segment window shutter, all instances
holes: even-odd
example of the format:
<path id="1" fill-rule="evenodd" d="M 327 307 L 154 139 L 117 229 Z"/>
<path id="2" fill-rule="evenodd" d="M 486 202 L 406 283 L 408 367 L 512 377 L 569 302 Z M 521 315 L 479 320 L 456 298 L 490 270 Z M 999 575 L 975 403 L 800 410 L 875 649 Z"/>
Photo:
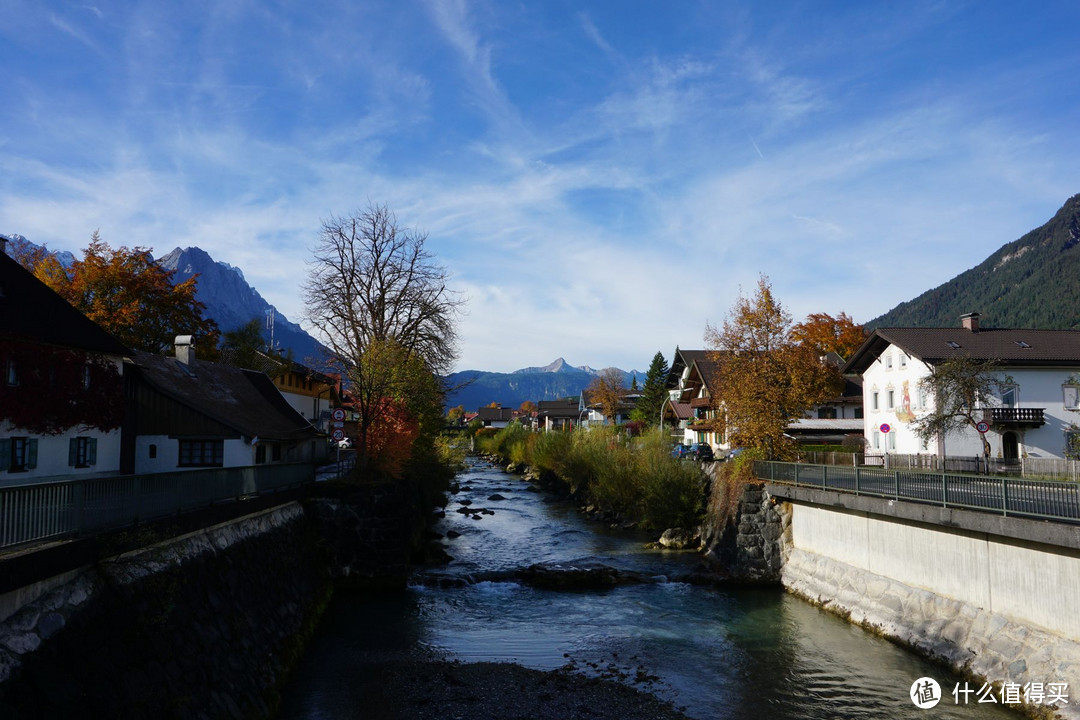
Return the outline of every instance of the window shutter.
<path id="1" fill-rule="evenodd" d="M 11 464 L 11 443 L 10 439 L 0 439 L 0 472 L 9 471 Z"/>
<path id="2" fill-rule="evenodd" d="M 26 465 L 27 469 L 33 469 L 37 467 L 38 445 L 38 439 L 29 439 L 27 442 L 28 447 L 27 452 L 27 460 Z"/>
<path id="3" fill-rule="evenodd" d="M 74 467 L 77 463 L 78 439 L 72 437 L 69 441 L 69 450 L 68 465 Z"/>
<path id="4" fill-rule="evenodd" d="M 90 438 L 88 441 L 88 458 L 87 463 L 92 466 L 96 465 L 97 457 L 97 438 Z"/>

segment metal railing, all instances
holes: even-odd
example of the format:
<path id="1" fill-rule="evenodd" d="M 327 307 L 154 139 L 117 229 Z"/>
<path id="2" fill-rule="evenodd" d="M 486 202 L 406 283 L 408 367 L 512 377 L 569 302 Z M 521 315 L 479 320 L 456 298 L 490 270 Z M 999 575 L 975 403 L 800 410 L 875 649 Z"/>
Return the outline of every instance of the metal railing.
<path id="1" fill-rule="evenodd" d="M 217 468 L 191 471 L 73 479 L 66 481 L 0 487 L 0 548 L 124 526 L 181 513 L 218 502 L 277 491 L 289 487 L 314 482 L 314 468 L 309 462 L 233 468 Z"/>
<path id="2" fill-rule="evenodd" d="M 843 466 L 815 465 L 770 461 L 756 461 L 754 467 L 757 478 L 771 482 L 826 489 L 862 495 L 988 512 L 1011 516 L 1080 523 L 1080 484 L 1068 482 L 1034 481 L 1005 476 L 965 475 Z"/>

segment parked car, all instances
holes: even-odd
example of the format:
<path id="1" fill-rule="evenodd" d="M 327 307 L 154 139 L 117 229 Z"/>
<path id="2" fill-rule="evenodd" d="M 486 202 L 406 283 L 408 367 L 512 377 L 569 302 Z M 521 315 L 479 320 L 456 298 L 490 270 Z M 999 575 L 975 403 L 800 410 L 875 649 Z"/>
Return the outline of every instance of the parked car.
<path id="1" fill-rule="evenodd" d="M 685 444 L 676 444 L 671 452 L 672 457 L 677 458 L 685 458 L 689 457 L 690 446 Z"/>
<path id="2" fill-rule="evenodd" d="M 691 445 L 688 452 L 688 456 L 699 461 L 713 461 L 714 457 L 713 451 L 711 445 L 707 443 L 696 443 Z"/>
<path id="3" fill-rule="evenodd" d="M 340 449 L 351 449 L 353 446 L 352 439 L 346 438 L 338 442 L 337 445 Z"/>

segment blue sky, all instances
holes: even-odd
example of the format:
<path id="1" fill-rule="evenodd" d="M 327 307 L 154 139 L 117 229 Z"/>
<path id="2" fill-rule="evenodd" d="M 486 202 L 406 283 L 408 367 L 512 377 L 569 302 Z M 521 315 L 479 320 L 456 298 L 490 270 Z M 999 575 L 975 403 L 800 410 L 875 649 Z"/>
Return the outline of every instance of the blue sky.
<path id="1" fill-rule="evenodd" d="M 458 367 L 507 371 L 564 357 L 572 363 L 645 369 L 656 350 L 702 347 L 705 324 L 721 323 L 741 289 L 750 294 L 762 272 L 793 316 L 844 311 L 864 322 L 977 264 L 998 247 L 1044 222 L 1080 187 L 1080 4 L 1068 2 L 543 2 L 403 1 L 391 2 L 0 2 L 0 231 L 77 253 L 96 228 L 110 244 L 150 246 L 157 255 L 193 244 L 238 267 L 263 295 L 294 321 L 302 314 L 299 287 L 322 219 L 379 203 L 395 209 L 400 223 L 429 233 L 428 245 L 467 297 Z"/>

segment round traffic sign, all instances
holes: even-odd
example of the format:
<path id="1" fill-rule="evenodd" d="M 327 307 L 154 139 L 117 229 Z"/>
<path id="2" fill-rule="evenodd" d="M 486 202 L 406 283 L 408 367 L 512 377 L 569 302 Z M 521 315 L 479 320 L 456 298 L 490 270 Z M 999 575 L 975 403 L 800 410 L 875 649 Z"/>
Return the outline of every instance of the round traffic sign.
<path id="1" fill-rule="evenodd" d="M 340 429 L 334 429 L 331 436 L 336 443 L 344 439 L 344 431 Z"/>
<path id="2" fill-rule="evenodd" d="M 985 422 L 979 422 L 976 426 L 977 432 L 984 434 L 989 431 L 989 424 Z"/>
<path id="3" fill-rule="evenodd" d="M 882 423 L 879 428 L 882 433 L 889 433 L 891 430 L 891 426 L 887 423 Z"/>
<path id="4" fill-rule="evenodd" d="M 332 416 L 333 420 L 338 421 L 344 421 L 346 416 L 346 411 L 342 408 L 334 408 L 332 412 Z"/>

